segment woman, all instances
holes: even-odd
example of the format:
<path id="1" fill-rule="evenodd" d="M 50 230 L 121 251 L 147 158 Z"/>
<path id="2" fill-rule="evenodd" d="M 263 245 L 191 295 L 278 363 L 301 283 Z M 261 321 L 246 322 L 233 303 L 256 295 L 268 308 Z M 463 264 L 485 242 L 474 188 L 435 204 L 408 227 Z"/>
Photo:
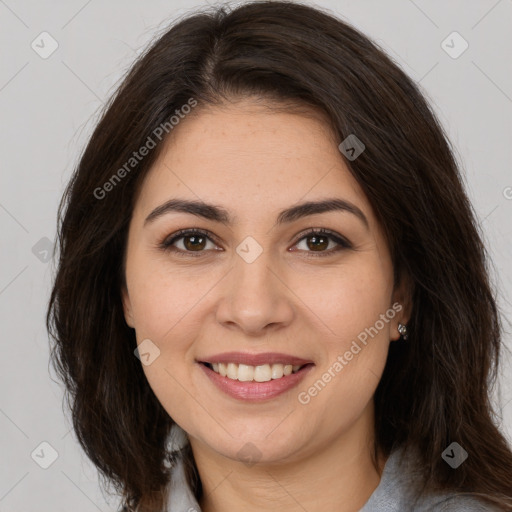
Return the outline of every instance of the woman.
<path id="1" fill-rule="evenodd" d="M 347 24 L 319 10 L 295 2 L 249 2 L 229 12 L 223 9 L 186 17 L 161 36 L 135 64 L 104 113 L 85 150 L 59 208 L 60 261 L 48 310 L 47 325 L 55 341 L 53 360 L 68 389 L 76 435 L 90 459 L 123 496 L 124 510 L 150 511 L 305 510 L 309 511 L 512 510 L 512 452 L 494 422 L 489 398 L 502 344 L 500 321 L 487 273 L 485 249 L 445 133 L 416 86 L 373 42 Z"/>

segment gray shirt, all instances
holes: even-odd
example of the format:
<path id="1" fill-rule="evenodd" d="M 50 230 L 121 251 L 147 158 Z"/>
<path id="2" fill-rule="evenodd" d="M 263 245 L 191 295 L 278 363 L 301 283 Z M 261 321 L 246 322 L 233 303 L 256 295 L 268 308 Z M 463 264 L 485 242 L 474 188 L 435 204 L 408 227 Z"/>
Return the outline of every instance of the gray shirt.
<path id="1" fill-rule="evenodd" d="M 391 453 L 386 463 L 381 476 L 381 481 L 360 512 L 471 512 L 496 512 L 500 509 L 468 495 L 452 493 L 421 493 L 423 479 L 415 460 L 419 460 L 416 454 L 399 449 Z"/>
<path id="2" fill-rule="evenodd" d="M 414 463 L 415 457 L 401 449 L 392 452 L 385 464 L 379 485 L 359 512 L 486 512 L 494 512 L 499 510 L 475 498 L 465 495 L 451 493 L 443 494 L 429 494 L 425 496 L 420 496 L 421 478 Z M 202 512 L 186 480 L 182 461 L 179 457 L 177 463 L 173 469 L 167 508 L 167 512 Z"/>

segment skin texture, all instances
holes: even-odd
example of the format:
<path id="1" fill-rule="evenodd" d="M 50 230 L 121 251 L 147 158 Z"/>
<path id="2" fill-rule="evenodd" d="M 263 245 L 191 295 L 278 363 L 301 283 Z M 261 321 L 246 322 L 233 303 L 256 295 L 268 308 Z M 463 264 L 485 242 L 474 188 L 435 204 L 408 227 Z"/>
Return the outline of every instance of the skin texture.
<path id="1" fill-rule="evenodd" d="M 135 329 L 138 343 L 148 338 L 160 349 L 160 355 L 151 365 L 142 366 L 153 391 L 171 417 L 188 433 L 204 491 L 201 507 L 204 512 L 269 510 L 358 511 L 378 485 L 384 460 L 374 467 L 370 456 L 373 439 L 373 395 L 383 371 L 390 341 L 399 339 L 398 322 L 407 323 L 405 305 L 331 381 L 304 406 L 298 400 L 298 394 L 313 385 L 351 345 L 360 333 L 372 325 L 397 302 L 403 304 L 403 291 L 393 288 L 393 266 L 385 238 L 368 201 L 344 163 L 336 141 L 321 118 L 282 111 L 275 112 L 250 98 L 200 110 L 181 121 L 171 134 L 164 149 L 143 184 L 135 206 L 129 230 L 126 265 L 127 289 L 122 291 L 126 322 Z M 316 364 L 299 386 L 263 403 L 247 403 L 222 393 L 210 381 L 196 361 L 226 351 L 281 352 L 311 360 Z M 144 226 L 144 220 L 152 210 L 173 197 L 211 202 L 226 209 L 236 220 L 230 227 L 186 213 L 169 213 Z M 275 228 L 278 212 L 297 203 L 334 197 L 342 198 L 356 205 L 368 219 L 369 229 L 353 213 L 336 211 L 312 215 Z M 176 255 L 157 246 L 176 231 L 189 228 L 206 229 L 217 237 L 206 242 L 199 257 Z M 348 239 L 353 246 L 324 257 L 314 255 L 340 246 L 334 241 L 319 249 L 300 235 L 309 228 L 326 228 Z M 260 256 L 249 264 L 237 254 L 236 247 L 249 235 L 264 249 Z M 246 465 L 238 453 L 249 442 L 258 448 L 260 458 L 256 465 Z M 179 250 L 199 253 L 183 237 L 173 244 Z"/>

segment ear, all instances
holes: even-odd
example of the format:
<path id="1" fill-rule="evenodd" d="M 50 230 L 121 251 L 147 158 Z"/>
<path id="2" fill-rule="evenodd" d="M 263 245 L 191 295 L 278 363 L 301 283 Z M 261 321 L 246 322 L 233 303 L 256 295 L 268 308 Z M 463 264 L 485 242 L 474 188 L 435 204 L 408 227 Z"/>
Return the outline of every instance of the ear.
<path id="1" fill-rule="evenodd" d="M 132 311 L 131 307 L 131 303 L 126 285 L 123 285 L 121 292 L 124 314 L 126 323 L 129 327 L 134 328 L 134 323 Z"/>
<path id="2" fill-rule="evenodd" d="M 401 276 L 401 277 L 393 292 L 392 299 L 392 309 L 397 313 L 391 322 L 391 340 L 395 341 L 401 338 L 398 329 L 398 324 L 401 323 L 407 325 L 410 319 L 413 304 L 412 300 L 413 296 L 414 284 L 408 273 Z"/>

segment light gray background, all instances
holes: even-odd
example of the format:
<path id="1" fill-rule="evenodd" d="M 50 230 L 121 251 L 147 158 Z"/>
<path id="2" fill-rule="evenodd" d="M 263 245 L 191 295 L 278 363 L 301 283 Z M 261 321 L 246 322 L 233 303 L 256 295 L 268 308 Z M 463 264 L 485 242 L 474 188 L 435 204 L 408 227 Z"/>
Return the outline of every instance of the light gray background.
<path id="1" fill-rule="evenodd" d="M 81 452 L 62 408 L 62 386 L 50 379 L 48 337 L 43 321 L 53 272 L 51 264 L 44 262 L 45 237 L 53 242 L 56 231 L 56 210 L 61 194 L 97 118 L 97 113 L 139 51 L 174 19 L 192 8 L 208 5 L 201 1 L 151 0 L 146 2 L 111 0 L 68 1 L 0 0 L 0 78 L 1 158 L 0 221 L 2 240 L 0 275 L 0 316 L 2 331 L 0 369 L 0 512 L 116 511 L 116 500 L 102 495 L 94 467 Z M 432 1 L 322 0 L 315 5 L 327 7 L 376 40 L 412 78 L 418 81 L 446 128 L 467 176 L 469 193 L 486 234 L 489 250 L 495 264 L 495 277 L 504 318 L 511 318 L 512 262 L 511 248 L 512 232 L 511 114 L 512 108 L 511 40 L 512 0 Z M 495 395 L 502 411 L 502 428 L 510 439 L 512 432 L 512 390 L 510 357 L 505 356 L 500 392 Z M 49 32 L 60 46 L 51 56 L 44 60 L 30 46 L 43 30 Z M 445 52 L 440 44 L 455 30 L 470 44 L 467 50 L 455 60 Z M 47 469 L 43 469 L 30 457 L 35 448 L 40 461 L 49 460 L 49 448 L 37 448 L 45 440 L 58 452 L 58 459 Z M 506 334 L 506 344 L 511 347 L 511 335 Z M 447 43 L 458 49 L 459 42 Z"/>

